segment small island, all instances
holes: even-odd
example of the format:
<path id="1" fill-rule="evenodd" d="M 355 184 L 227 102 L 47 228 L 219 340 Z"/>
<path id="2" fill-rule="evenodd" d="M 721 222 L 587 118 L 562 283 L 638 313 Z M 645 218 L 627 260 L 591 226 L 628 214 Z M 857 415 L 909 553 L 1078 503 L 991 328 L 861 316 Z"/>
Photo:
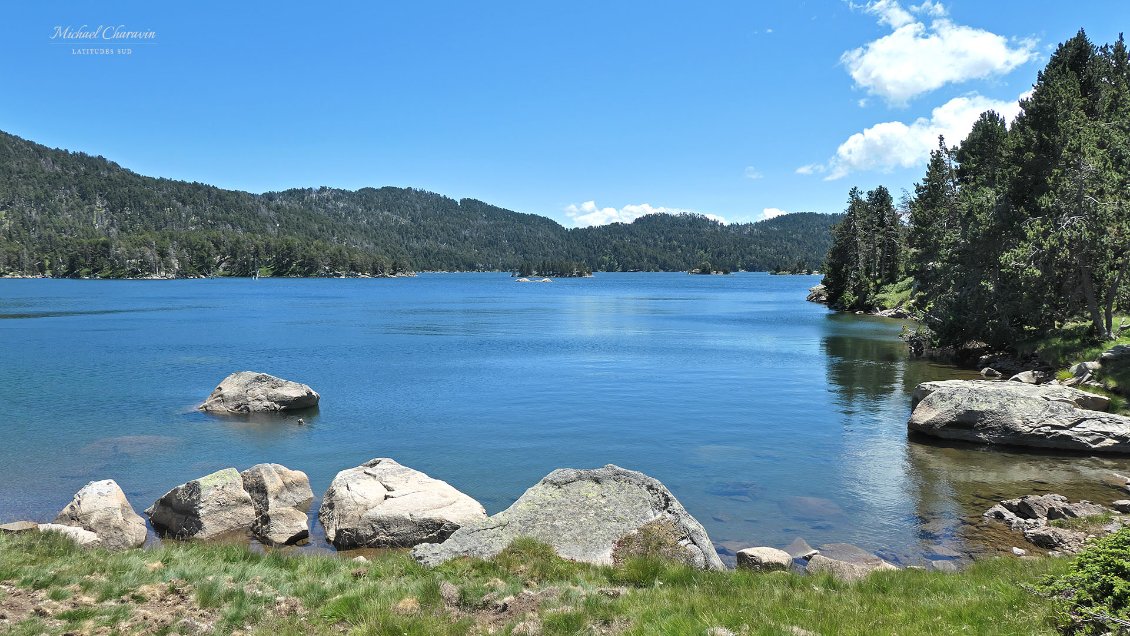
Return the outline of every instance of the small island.
<path id="1" fill-rule="evenodd" d="M 527 261 L 522 263 L 516 271 L 512 272 L 512 276 L 523 277 L 537 276 L 559 278 L 570 278 L 593 277 L 592 268 L 585 263 L 577 261 L 543 261 L 536 263 Z"/>
<path id="2" fill-rule="evenodd" d="M 688 271 L 689 274 L 702 275 L 727 275 L 731 274 L 731 269 L 724 267 L 716 270 L 708 261 L 703 261 L 699 266 Z"/>

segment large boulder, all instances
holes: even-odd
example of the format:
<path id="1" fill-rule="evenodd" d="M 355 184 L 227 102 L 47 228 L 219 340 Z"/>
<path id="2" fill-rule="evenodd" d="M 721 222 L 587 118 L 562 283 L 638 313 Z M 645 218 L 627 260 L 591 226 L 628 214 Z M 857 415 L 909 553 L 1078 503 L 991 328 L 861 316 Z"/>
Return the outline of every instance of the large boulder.
<path id="1" fill-rule="evenodd" d="M 880 559 L 873 561 L 863 561 L 857 562 L 827 557 L 822 554 L 817 554 L 810 559 L 806 567 L 806 571 L 811 574 L 818 574 L 825 573 L 840 581 L 847 582 L 857 581 L 865 578 L 873 572 L 887 570 L 898 570 L 896 566 Z"/>
<path id="2" fill-rule="evenodd" d="M 723 564 L 701 524 L 690 515 L 663 484 L 650 476 L 611 465 L 590 470 L 564 469 L 555 470 L 529 489 L 509 508 L 485 520 L 462 527 L 442 544 L 416 546 L 412 555 L 423 564 L 436 565 L 457 557 L 492 558 L 518 537 L 529 537 L 550 545 L 563 558 L 596 564 L 612 564 L 622 559 L 622 553 L 636 554 L 640 546 L 649 542 L 639 540 L 642 532 L 652 537 L 654 551 L 704 569 L 723 569 Z M 664 528 L 666 532 L 654 532 L 655 528 Z"/>
<path id="3" fill-rule="evenodd" d="M 144 519 L 135 512 L 121 489 L 114 480 L 91 481 L 77 492 L 72 500 L 56 517 L 52 524 L 80 528 L 93 533 L 97 536 L 97 545 L 114 551 L 143 546 L 147 536 L 147 527 Z"/>
<path id="4" fill-rule="evenodd" d="M 255 510 L 256 518 L 251 529 L 258 539 L 267 545 L 284 545 L 296 543 L 309 537 L 307 513 L 313 500 L 313 493 L 307 476 L 304 472 L 293 470 L 278 464 L 259 464 L 241 473 L 244 488 L 250 496 Z"/>
<path id="5" fill-rule="evenodd" d="M 376 458 L 356 467 L 339 472 L 324 495 L 319 511 L 319 518 L 325 530 L 327 540 L 339 549 L 366 547 L 409 547 L 424 543 L 442 542 L 463 525 L 485 519 L 485 510 L 477 501 L 448 484 L 386 458 Z"/>
<path id="6" fill-rule="evenodd" d="M 251 529 L 257 517 L 252 499 L 244 488 L 241 474 L 235 468 L 227 468 L 188 482 L 172 489 L 159 499 L 146 511 L 156 531 L 161 535 L 181 539 L 209 539 L 231 532 Z"/>
<path id="7" fill-rule="evenodd" d="M 241 414 L 260 412 L 273 412 L 309 408 L 318 405 L 320 396 L 307 385 L 282 379 L 271 375 L 249 371 L 242 371 L 230 375 L 223 380 L 199 408 L 204 411 L 216 413 Z"/>
<path id="8" fill-rule="evenodd" d="M 1113 347 L 1103 352 L 1100 356 L 1099 362 L 1104 366 L 1130 361 L 1130 345 L 1122 344 Z"/>
<path id="9" fill-rule="evenodd" d="M 910 431 L 947 439 L 985 443 L 1100 452 L 1130 453 L 1130 418 L 1090 409 L 1106 408 L 1109 402 L 1105 397 L 1058 385 L 1032 385 L 1020 382 L 996 382 L 976 380 L 950 380 L 920 384 L 913 394 L 914 407 L 907 426 Z"/>

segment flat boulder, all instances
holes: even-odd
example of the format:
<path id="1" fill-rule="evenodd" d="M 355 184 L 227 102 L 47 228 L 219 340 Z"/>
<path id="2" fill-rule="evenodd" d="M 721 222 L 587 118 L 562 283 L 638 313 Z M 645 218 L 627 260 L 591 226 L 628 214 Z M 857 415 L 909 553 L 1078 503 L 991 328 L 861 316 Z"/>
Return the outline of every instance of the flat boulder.
<path id="1" fill-rule="evenodd" d="M 156 531 L 163 536 L 181 539 L 208 539 L 232 532 L 249 530 L 257 519 L 255 508 L 251 497 L 244 488 L 242 476 L 235 468 L 227 468 L 175 487 L 160 498 L 146 511 Z"/>
<path id="2" fill-rule="evenodd" d="M 144 519 L 135 512 L 118 484 L 113 480 L 92 481 L 77 492 L 72 500 L 56 517 L 52 524 L 81 528 L 97 535 L 97 546 L 111 550 L 121 550 L 138 547 L 144 544 L 147 536 L 147 527 Z"/>
<path id="3" fill-rule="evenodd" d="M 413 556 L 421 563 L 432 566 L 460 557 L 492 558 L 518 537 L 528 537 L 548 544 L 564 559 L 610 566 L 628 556 L 638 555 L 646 543 L 649 553 L 677 559 L 698 568 L 721 570 L 724 566 L 705 530 L 682 506 L 668 489 L 657 480 L 641 473 L 609 465 L 598 469 L 557 469 L 529 489 L 509 508 L 486 519 L 462 527 L 441 544 L 419 545 L 413 551 Z M 644 535 L 651 537 L 647 542 L 639 539 Z"/>
<path id="4" fill-rule="evenodd" d="M 225 414 L 241 414 L 285 411 L 309 408 L 318 405 L 321 396 L 307 385 L 266 374 L 249 371 L 243 371 L 229 375 L 220 383 L 199 408 L 202 411 Z"/>
<path id="5" fill-rule="evenodd" d="M 1100 355 L 1099 362 L 1104 366 L 1130 361 L 1130 345 L 1121 344 L 1113 347 L 1105 351 Z"/>
<path id="6" fill-rule="evenodd" d="M 811 574 L 828 574 L 839 581 L 850 582 L 861 580 L 876 571 L 889 570 L 898 570 L 896 566 L 880 559 L 876 562 L 867 561 L 859 562 L 854 562 L 831 558 L 818 553 L 810 559 L 805 571 Z"/>
<path id="7" fill-rule="evenodd" d="M 99 547 L 100 541 L 98 535 L 93 532 L 79 527 L 59 524 L 50 523 L 48 524 L 39 524 L 38 528 L 40 532 L 47 532 L 59 534 L 66 537 L 81 547 Z"/>
<path id="8" fill-rule="evenodd" d="M 1130 453 L 1130 417 L 1100 412 L 1110 404 L 1107 398 L 1060 385 L 1034 385 L 1021 382 L 997 382 L 978 380 L 950 380 L 919 384 L 913 394 L 913 411 L 907 425 L 910 431 L 940 438 L 973 442 L 1096 452 Z"/>
<path id="9" fill-rule="evenodd" d="M 259 464 L 241 473 L 244 489 L 251 498 L 256 516 L 251 528 L 253 534 L 262 542 L 268 545 L 286 545 L 300 542 L 309 537 L 308 512 L 313 499 L 313 493 L 307 476 L 304 472 L 290 469 L 278 464 Z"/>
<path id="10" fill-rule="evenodd" d="M 324 495 L 319 511 L 319 518 L 325 530 L 327 540 L 339 549 L 367 547 L 409 547 L 424 543 L 442 542 L 464 525 L 486 519 L 485 510 L 477 501 L 446 483 L 386 458 L 376 458 L 356 467 L 339 472 Z"/>

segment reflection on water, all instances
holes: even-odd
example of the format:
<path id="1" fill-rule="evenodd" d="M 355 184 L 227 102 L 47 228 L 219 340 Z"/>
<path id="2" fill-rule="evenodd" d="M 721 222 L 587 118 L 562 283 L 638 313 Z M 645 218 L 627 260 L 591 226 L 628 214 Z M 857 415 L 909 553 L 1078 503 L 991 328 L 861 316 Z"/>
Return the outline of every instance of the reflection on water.
<path id="1" fill-rule="evenodd" d="M 319 495 L 339 470 L 385 455 L 452 483 L 497 513 L 553 468 L 619 464 L 663 480 L 727 555 L 750 545 L 785 546 L 798 536 L 815 545 L 848 541 L 905 563 L 973 546 L 987 537 L 975 522 L 995 500 L 1048 490 L 1108 503 L 1122 494 L 1101 484 L 1107 471 L 1130 473 L 1128 460 L 1020 453 L 907 440 L 909 393 L 919 382 L 962 375 L 950 368 L 907 358 L 898 320 L 836 314 L 802 299 L 816 278 L 743 274 L 702 278 L 683 274 L 606 274 L 536 286 L 514 284 L 507 275 L 429 275 L 397 280 L 215 280 L 150 282 L 0 281 L 0 313 L 37 319 L 0 321 L 0 395 L 7 413 L 0 423 L 0 521 L 18 517 L 51 518 L 87 480 L 116 478 L 139 511 L 176 484 L 222 468 L 276 462 L 306 471 Z M 218 418 L 194 410 L 224 376 L 245 369 L 261 370 L 309 384 L 322 394 L 320 410 L 285 416 Z"/>

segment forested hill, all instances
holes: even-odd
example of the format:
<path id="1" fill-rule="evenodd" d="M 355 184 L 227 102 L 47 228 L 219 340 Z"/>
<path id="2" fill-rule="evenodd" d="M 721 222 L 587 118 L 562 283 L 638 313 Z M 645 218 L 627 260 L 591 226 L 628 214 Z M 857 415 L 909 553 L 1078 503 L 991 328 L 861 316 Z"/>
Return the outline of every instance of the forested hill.
<path id="1" fill-rule="evenodd" d="M 471 199 L 458 200 L 421 190 L 387 187 L 350 191 L 335 189 L 298 189 L 258 195 L 194 183 L 141 176 L 103 158 L 49 148 L 0 132 L 0 275 L 43 275 L 59 277 L 164 277 L 265 274 L 283 276 L 383 275 L 416 270 L 512 270 L 527 262 L 579 260 L 595 270 L 687 270 L 706 260 L 720 268 L 756 270 L 819 266 L 831 242 L 830 228 L 840 216 L 800 212 L 753 224 L 722 225 L 699 215 L 651 215 L 626 224 L 568 230 L 547 217 L 514 212 Z"/>

